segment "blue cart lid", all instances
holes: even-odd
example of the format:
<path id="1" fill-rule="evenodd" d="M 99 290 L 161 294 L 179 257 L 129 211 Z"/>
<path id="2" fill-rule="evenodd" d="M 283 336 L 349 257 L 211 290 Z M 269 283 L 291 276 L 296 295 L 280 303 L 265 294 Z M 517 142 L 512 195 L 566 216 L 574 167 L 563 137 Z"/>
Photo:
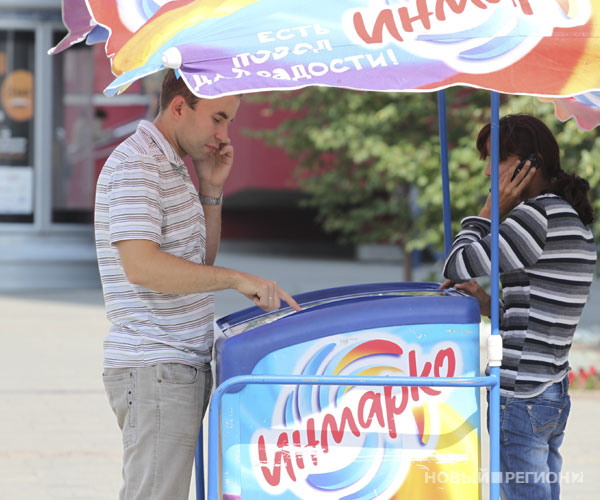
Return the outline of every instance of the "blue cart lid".
<path id="1" fill-rule="evenodd" d="M 424 295 L 445 296 L 459 293 L 452 290 L 439 290 L 440 283 L 428 282 L 388 282 L 384 283 L 369 283 L 337 287 L 312 291 L 294 295 L 294 298 L 303 309 L 312 308 L 319 305 L 360 297 L 392 295 Z M 236 312 L 217 320 L 217 324 L 226 336 L 236 335 L 279 319 L 296 312 L 286 304 L 276 311 L 267 312 L 255 306 L 250 307 Z"/>
<path id="2" fill-rule="evenodd" d="M 478 324 L 480 320 L 479 306 L 476 300 L 452 290 L 439 290 L 439 283 L 375 283 L 340 287 L 304 293 L 293 297 L 304 309 L 298 313 L 286 305 L 277 311 L 267 313 L 256 306 L 229 315 L 217 321 L 224 334 L 215 344 L 218 382 L 222 382 L 230 377 L 252 373 L 255 364 L 269 353 L 288 346 L 335 334 L 399 325 L 438 324 L 448 323 L 463 324 Z"/>

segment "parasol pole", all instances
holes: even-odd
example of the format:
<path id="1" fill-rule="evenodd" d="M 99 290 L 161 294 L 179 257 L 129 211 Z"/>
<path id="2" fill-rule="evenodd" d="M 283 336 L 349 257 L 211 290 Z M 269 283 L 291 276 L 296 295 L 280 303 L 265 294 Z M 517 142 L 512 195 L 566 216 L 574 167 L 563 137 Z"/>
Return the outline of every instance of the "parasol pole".
<path id="1" fill-rule="evenodd" d="M 438 108 L 438 115 L 441 165 L 443 204 L 444 245 L 445 253 L 445 258 L 447 258 L 451 249 L 452 241 L 451 214 L 449 178 L 448 151 L 447 118 L 446 120 L 446 93 L 444 89 L 437 92 Z"/>
<path id="2" fill-rule="evenodd" d="M 499 334 L 499 110 L 500 98 L 498 92 L 491 92 L 491 99 L 491 335 L 488 340 L 488 361 L 490 368 L 490 376 L 498 378 L 498 383 L 491 386 L 489 401 L 490 462 L 490 500 L 500 499 L 500 435 L 500 368 L 502 356 L 502 349 L 501 338 Z"/>

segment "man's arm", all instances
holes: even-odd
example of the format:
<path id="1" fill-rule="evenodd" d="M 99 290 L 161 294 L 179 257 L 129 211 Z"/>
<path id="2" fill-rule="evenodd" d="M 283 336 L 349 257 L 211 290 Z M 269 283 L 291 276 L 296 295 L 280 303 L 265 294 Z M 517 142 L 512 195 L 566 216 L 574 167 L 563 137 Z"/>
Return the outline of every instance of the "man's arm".
<path id="1" fill-rule="evenodd" d="M 267 311 L 279 309 L 281 299 L 296 310 L 301 310 L 295 300 L 274 281 L 239 271 L 215 266 L 196 264 L 162 251 L 157 243 L 142 239 L 140 240 L 124 240 L 116 243 L 124 270 L 129 281 L 133 284 L 159 292 L 170 294 L 202 293 L 228 289 L 233 289 L 246 296 L 258 306 Z"/>
<path id="2" fill-rule="evenodd" d="M 211 195 L 206 195 L 200 190 L 200 196 L 205 218 L 206 237 L 205 258 L 205 263 L 208 265 L 213 265 L 215 261 L 220 243 L 221 231 L 221 217 L 222 201 L 215 205 L 202 202 L 204 196 L 208 196 L 214 199 L 220 199 L 222 193 L 213 191 Z"/>
<path id="3" fill-rule="evenodd" d="M 221 213 L 222 201 L 216 205 L 210 204 L 202 201 L 208 199 L 216 200 L 222 198 L 223 187 L 232 167 L 233 162 L 234 150 L 228 139 L 227 142 L 221 143 L 218 149 L 211 155 L 204 159 L 193 159 L 193 165 L 199 181 L 199 194 L 205 217 L 206 237 L 205 264 L 214 265 L 220 242 L 221 230 Z"/>

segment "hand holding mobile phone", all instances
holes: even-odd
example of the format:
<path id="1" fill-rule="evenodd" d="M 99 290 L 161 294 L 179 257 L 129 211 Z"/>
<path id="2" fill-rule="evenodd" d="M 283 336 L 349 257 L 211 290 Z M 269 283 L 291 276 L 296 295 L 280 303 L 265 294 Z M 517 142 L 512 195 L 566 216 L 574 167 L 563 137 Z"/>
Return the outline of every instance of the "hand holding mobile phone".
<path id="1" fill-rule="evenodd" d="M 515 170 L 511 178 L 511 182 L 513 181 L 518 174 L 522 169 L 527 161 L 531 162 L 529 167 L 530 169 L 533 167 L 537 167 L 537 158 L 534 152 L 527 157 L 521 160 Z"/>

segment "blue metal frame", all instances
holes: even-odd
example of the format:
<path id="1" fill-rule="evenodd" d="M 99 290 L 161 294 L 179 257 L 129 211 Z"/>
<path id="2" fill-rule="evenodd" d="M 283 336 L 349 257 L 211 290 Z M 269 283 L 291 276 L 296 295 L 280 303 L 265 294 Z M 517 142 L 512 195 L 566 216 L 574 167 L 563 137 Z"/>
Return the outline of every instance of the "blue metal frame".
<path id="1" fill-rule="evenodd" d="M 488 386 L 495 387 L 498 383 L 498 378 L 493 376 L 475 377 L 397 377 L 375 376 L 364 377 L 350 376 L 314 376 L 292 375 L 283 376 L 269 375 L 244 375 L 230 378 L 221 384 L 216 390 L 212 397 L 209 414 L 208 491 L 208 500 L 218 500 L 219 470 L 219 450 L 220 408 L 223 395 L 239 386 L 250 384 L 273 385 L 338 385 L 361 386 L 418 386 L 441 387 L 481 387 Z"/>
<path id="2" fill-rule="evenodd" d="M 203 426 L 201 426 L 195 454 L 195 474 L 196 496 L 197 500 L 204 500 L 205 496 L 204 491 L 205 491 L 204 476 L 204 451 Z"/>
<path id="3" fill-rule="evenodd" d="M 342 385 L 365 386 L 433 386 L 458 387 L 490 387 L 489 409 L 490 457 L 490 500 L 499 500 L 500 494 L 500 367 L 491 366 L 489 376 L 475 377 L 438 378 L 434 377 L 390 377 L 308 376 L 297 375 L 279 376 L 272 375 L 268 376 L 247 375 L 232 377 L 219 386 L 212 397 L 209 414 L 209 455 L 208 500 L 218 500 L 219 470 L 218 448 L 219 442 L 219 412 L 223 395 L 230 390 L 248 384 L 291 385 Z M 498 92 L 491 92 L 491 261 L 491 335 L 499 335 L 499 110 L 500 98 Z M 452 241 L 447 136 L 445 90 L 438 92 L 438 110 L 444 217 L 444 234 L 445 256 L 449 253 Z M 196 500 L 204 500 L 204 471 L 202 430 L 201 428 L 196 454 Z"/>
<path id="4" fill-rule="evenodd" d="M 500 98 L 498 92 L 491 92 L 491 197 L 491 335 L 499 335 L 499 112 Z M 445 90 L 438 91 L 438 112 L 443 198 L 444 234 L 445 255 L 448 256 L 452 241 L 448 157 L 448 147 Z M 490 416 L 489 430 L 490 438 L 490 499 L 495 500 L 500 498 L 499 474 L 500 470 L 500 389 L 499 382 L 491 385 L 489 402 Z M 489 375 L 499 381 L 500 377 L 500 367 L 491 366 Z"/>
<path id="5" fill-rule="evenodd" d="M 499 112 L 500 98 L 498 92 L 491 92 L 491 214 L 491 335 L 499 335 Z M 500 384 L 491 385 L 489 403 L 490 426 L 490 499 L 500 499 L 500 480 L 499 476 L 500 468 Z M 495 377 L 499 383 L 500 377 L 500 367 L 493 365 L 490 369 L 490 376 Z"/>

